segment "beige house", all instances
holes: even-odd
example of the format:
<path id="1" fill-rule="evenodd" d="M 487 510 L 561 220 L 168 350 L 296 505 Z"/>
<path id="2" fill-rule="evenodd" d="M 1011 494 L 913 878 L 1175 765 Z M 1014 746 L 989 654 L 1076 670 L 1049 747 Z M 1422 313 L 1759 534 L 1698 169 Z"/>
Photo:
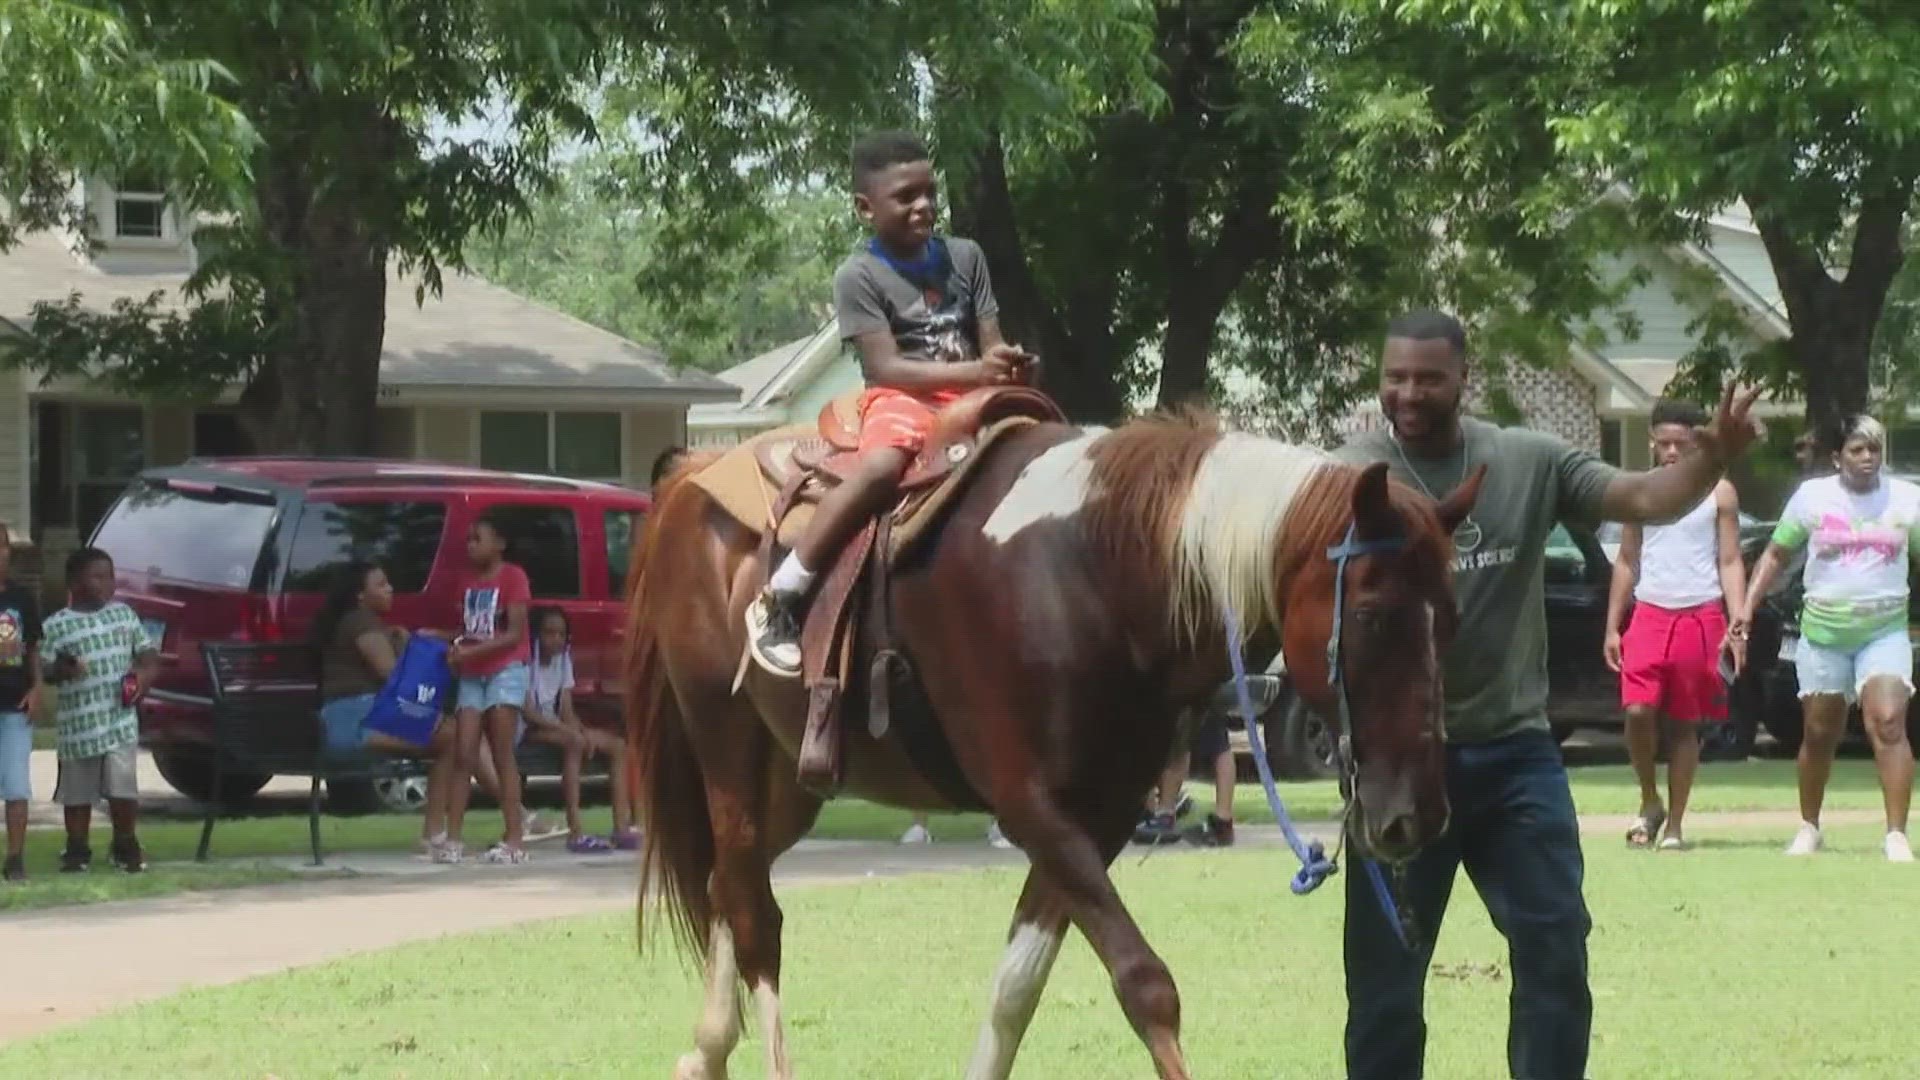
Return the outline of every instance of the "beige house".
<path id="1" fill-rule="evenodd" d="M 395 276 L 389 286 L 378 405 L 380 455 L 608 480 L 644 488 L 656 453 L 686 442 L 686 411 L 691 404 L 735 401 L 738 388 L 700 372 L 675 372 L 662 354 L 473 277 L 446 273 L 443 294 L 415 304 L 415 281 Z M 233 392 L 211 401 L 138 401 L 69 380 L 44 385 L 31 373 L 0 368 L 0 518 L 53 554 L 84 538 L 130 477 L 145 467 L 177 463 L 195 455 L 247 453 L 254 449 L 236 421 Z M 173 299 L 195 262 L 193 239 L 159 193 L 118 191 L 94 182 L 82 188 L 103 235 L 103 249 L 93 257 L 80 256 L 71 236 L 36 233 L 0 257 L 0 334 L 27 331 L 34 303 L 78 293 L 88 307 L 102 311 L 119 298 L 141 299 L 159 289 Z"/>

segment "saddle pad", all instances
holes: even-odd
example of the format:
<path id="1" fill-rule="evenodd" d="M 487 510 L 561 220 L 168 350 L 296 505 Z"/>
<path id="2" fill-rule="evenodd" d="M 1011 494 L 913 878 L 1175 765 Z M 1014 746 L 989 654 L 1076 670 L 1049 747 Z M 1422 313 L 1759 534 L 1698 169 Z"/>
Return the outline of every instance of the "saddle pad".
<path id="1" fill-rule="evenodd" d="M 689 480 L 712 497 L 738 523 L 757 534 L 764 533 L 778 490 L 761 469 L 759 448 L 763 444 L 818 436 L 817 424 L 802 424 L 773 429 L 725 452 L 719 459 L 691 475 Z M 1039 421 L 1017 415 L 997 422 L 982 430 L 971 453 L 940 483 L 916 493 L 896 510 L 889 561 L 911 549 L 955 493 L 962 488 L 995 443 L 1007 435 Z M 789 547 L 805 529 L 816 509 L 812 501 L 798 500 L 780 523 L 778 544 Z"/>

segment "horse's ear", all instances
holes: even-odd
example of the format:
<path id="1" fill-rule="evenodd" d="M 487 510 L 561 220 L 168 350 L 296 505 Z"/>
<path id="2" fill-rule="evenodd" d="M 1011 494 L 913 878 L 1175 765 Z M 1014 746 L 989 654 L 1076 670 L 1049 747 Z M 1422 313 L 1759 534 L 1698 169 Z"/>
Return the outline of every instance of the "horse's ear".
<path id="1" fill-rule="evenodd" d="M 1399 533 L 1398 519 L 1391 504 L 1388 482 L 1388 465 L 1383 462 L 1376 462 L 1363 467 L 1352 493 L 1352 514 L 1359 534 L 1376 538 L 1391 537 Z"/>
<path id="2" fill-rule="evenodd" d="M 1450 534 L 1469 516 L 1482 486 L 1487 470 L 1487 465 L 1483 463 L 1474 467 L 1465 480 L 1438 503 L 1437 512 L 1444 531 Z"/>

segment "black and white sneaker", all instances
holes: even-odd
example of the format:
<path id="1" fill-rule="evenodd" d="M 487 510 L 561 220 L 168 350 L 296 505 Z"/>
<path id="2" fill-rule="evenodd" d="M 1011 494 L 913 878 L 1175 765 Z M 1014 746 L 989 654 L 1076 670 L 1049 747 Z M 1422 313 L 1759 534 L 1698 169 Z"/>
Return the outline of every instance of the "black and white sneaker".
<path id="1" fill-rule="evenodd" d="M 801 625 L 798 599 L 769 591 L 761 593 L 748 608 L 745 616 L 749 651 L 756 663 L 771 673 L 786 678 L 797 678 L 801 672 L 801 652 L 800 647 Z"/>
<path id="2" fill-rule="evenodd" d="M 63 851 L 60 861 L 60 871 L 64 873 L 80 873 L 90 870 L 92 853 L 90 847 L 78 846 L 70 844 Z"/>

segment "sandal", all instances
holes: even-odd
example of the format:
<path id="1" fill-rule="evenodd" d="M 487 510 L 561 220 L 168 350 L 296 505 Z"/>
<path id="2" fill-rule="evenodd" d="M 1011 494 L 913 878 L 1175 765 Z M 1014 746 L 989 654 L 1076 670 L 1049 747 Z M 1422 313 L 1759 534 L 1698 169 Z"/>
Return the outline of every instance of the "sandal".
<path id="1" fill-rule="evenodd" d="M 1629 847 L 1638 848 L 1651 848 L 1667 819 L 1665 808 L 1659 808 L 1652 814 L 1641 814 L 1635 818 L 1626 833 L 1626 840 Z"/>
<path id="2" fill-rule="evenodd" d="M 1658 850 L 1665 851 L 1687 851 L 1690 846 L 1683 837 L 1668 835 L 1661 840 L 1658 846 Z"/>
<path id="3" fill-rule="evenodd" d="M 583 834 L 568 838 L 565 846 L 568 852 L 578 854 L 599 854 L 614 851 L 614 846 L 610 841 L 597 835 Z"/>
<path id="4" fill-rule="evenodd" d="M 529 862 L 529 856 L 523 847 L 509 846 L 503 842 L 499 842 L 487 849 L 480 857 L 479 862 L 495 865 L 520 865 Z"/>
<path id="5" fill-rule="evenodd" d="M 610 839 L 614 848 L 621 851 L 633 851 L 639 848 L 641 840 L 638 830 L 630 828 L 629 829 L 612 834 Z"/>

